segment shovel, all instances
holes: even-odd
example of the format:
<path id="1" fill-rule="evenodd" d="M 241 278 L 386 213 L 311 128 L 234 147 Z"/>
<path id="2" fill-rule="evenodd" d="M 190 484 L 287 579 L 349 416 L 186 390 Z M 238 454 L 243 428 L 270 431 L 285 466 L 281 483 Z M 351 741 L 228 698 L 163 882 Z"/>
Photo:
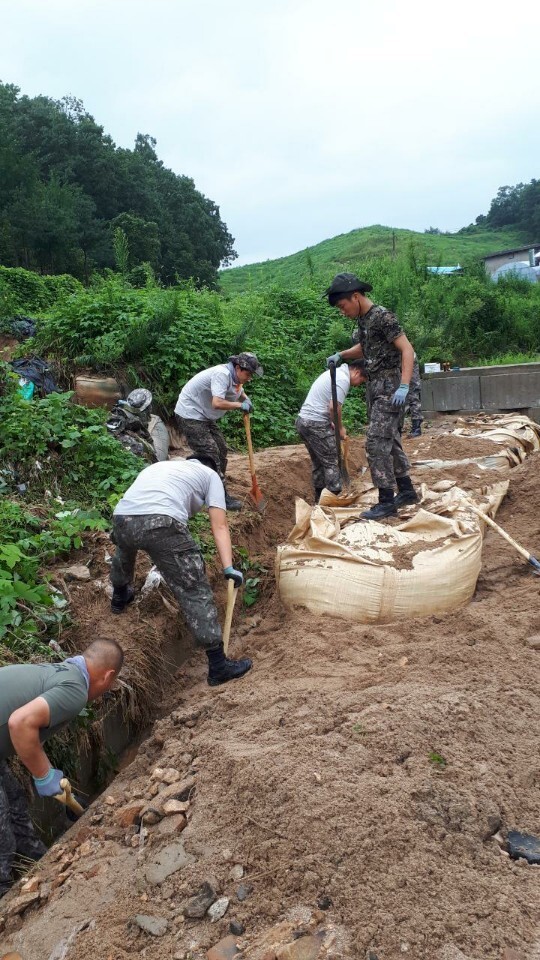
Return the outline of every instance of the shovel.
<path id="1" fill-rule="evenodd" d="M 250 418 L 248 413 L 244 413 L 244 424 L 247 442 L 250 470 L 252 481 L 251 489 L 249 495 L 253 502 L 256 510 L 262 514 L 267 506 L 266 501 L 262 492 L 259 487 L 256 476 L 253 451 L 250 428 Z"/>
<path id="2" fill-rule="evenodd" d="M 463 500 L 463 505 L 470 509 L 492 528 L 504 539 L 517 550 L 520 555 L 532 566 L 536 574 L 540 576 L 540 562 L 522 546 L 520 545 L 493 520 L 472 503 L 467 500 Z"/>
<path id="3" fill-rule="evenodd" d="M 231 629 L 234 608 L 238 591 L 232 579 L 228 579 L 227 584 L 227 605 L 222 639 L 223 643 L 224 654 L 227 655 Z"/>
<path id="4" fill-rule="evenodd" d="M 344 484 L 347 488 L 350 484 L 350 477 L 345 463 L 342 457 L 341 440 L 340 436 L 339 419 L 337 395 L 336 376 L 336 368 L 335 363 L 330 362 L 329 366 L 331 381 L 331 390 L 332 398 L 333 418 L 338 466 L 338 468 Z"/>
<path id="5" fill-rule="evenodd" d="M 71 784 L 67 778 L 63 778 L 60 782 L 60 786 L 63 792 L 60 794 L 55 795 L 54 799 L 62 803 L 70 809 L 78 817 L 84 813 L 84 809 L 77 800 L 73 797 Z"/>

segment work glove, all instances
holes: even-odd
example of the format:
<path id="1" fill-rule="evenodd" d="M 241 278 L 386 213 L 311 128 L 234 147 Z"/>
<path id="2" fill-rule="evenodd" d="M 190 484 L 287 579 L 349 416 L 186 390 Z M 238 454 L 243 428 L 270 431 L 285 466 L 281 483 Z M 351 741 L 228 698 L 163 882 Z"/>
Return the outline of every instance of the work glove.
<path id="1" fill-rule="evenodd" d="M 340 366 L 343 362 L 341 354 L 337 352 L 327 358 L 326 363 L 328 369 L 332 363 L 336 366 Z"/>
<path id="2" fill-rule="evenodd" d="M 51 767 L 46 775 L 41 778 L 33 777 L 36 790 L 39 796 L 46 797 L 53 797 L 63 792 L 59 782 L 64 778 L 64 774 L 62 770 L 56 769 Z"/>
<path id="3" fill-rule="evenodd" d="M 395 406 L 404 406 L 409 390 L 409 385 L 402 383 L 393 395 L 392 400 L 392 404 Z"/>
<path id="4" fill-rule="evenodd" d="M 230 579 L 234 581 L 235 589 L 241 586 L 243 582 L 243 576 L 242 572 L 236 569 L 232 566 L 227 566 L 223 571 L 225 579 Z"/>
<path id="5" fill-rule="evenodd" d="M 241 404 L 241 410 L 249 414 L 251 413 L 253 409 L 253 405 L 251 401 L 246 397 L 247 398 L 243 400 Z"/>

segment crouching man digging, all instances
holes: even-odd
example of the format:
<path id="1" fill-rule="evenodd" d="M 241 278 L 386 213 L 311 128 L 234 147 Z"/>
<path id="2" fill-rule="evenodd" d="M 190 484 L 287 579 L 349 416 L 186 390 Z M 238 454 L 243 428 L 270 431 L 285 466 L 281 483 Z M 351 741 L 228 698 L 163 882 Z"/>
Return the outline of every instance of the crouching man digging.
<path id="1" fill-rule="evenodd" d="M 325 487 L 334 494 L 340 494 L 342 487 L 337 451 L 337 443 L 334 428 L 330 371 L 326 371 L 315 380 L 302 406 L 295 427 L 307 448 L 312 464 L 312 480 L 314 489 L 315 503 L 319 502 L 320 495 Z M 348 436 L 342 422 L 342 406 L 351 386 L 358 386 L 365 381 L 365 360 L 355 360 L 336 371 L 336 389 L 338 405 L 338 419 L 341 440 Z"/>
<path id="2" fill-rule="evenodd" d="M 208 684 L 214 686 L 242 676 L 253 667 L 251 659 L 230 660 L 225 655 L 217 612 L 200 550 L 187 528 L 188 520 L 204 507 L 208 508 L 212 532 L 226 579 L 231 579 L 237 588 L 243 583 L 243 574 L 232 566 L 232 547 L 226 515 L 225 491 L 214 461 L 208 457 L 200 456 L 187 459 L 161 462 L 146 467 L 126 492 L 114 511 L 112 537 L 117 549 L 110 568 L 113 593 L 111 608 L 113 613 L 121 613 L 134 597 L 132 584 L 137 552 L 140 548 L 148 554 L 176 598 L 196 643 L 205 650 L 209 663 Z"/>
<path id="3" fill-rule="evenodd" d="M 254 376 L 263 377 L 263 369 L 254 353 L 244 352 L 228 358 L 228 362 L 199 372 L 187 382 L 181 391 L 175 409 L 178 424 L 194 454 L 199 457 L 209 457 L 216 465 L 216 469 L 224 485 L 226 473 L 228 452 L 226 441 L 216 422 L 231 410 L 240 410 L 244 413 L 252 413 L 253 405 L 243 388 Z M 227 510 L 242 510 L 242 502 L 229 495 L 225 487 L 225 501 Z"/>
<path id="4" fill-rule="evenodd" d="M 41 744 L 81 713 L 87 703 L 109 690 L 116 679 L 123 663 L 123 650 L 114 640 L 96 640 L 87 647 L 82 656 L 70 657 L 61 663 L 19 664 L 0 668 L 0 898 L 5 894 L 13 882 L 12 867 L 16 855 L 32 860 L 39 860 L 48 850 L 36 834 L 29 812 L 25 791 L 6 763 L 7 758 L 16 754 L 32 775 L 37 793 L 43 797 L 53 797 L 63 793 L 60 783 L 64 776 L 62 771 L 52 767 Z"/>

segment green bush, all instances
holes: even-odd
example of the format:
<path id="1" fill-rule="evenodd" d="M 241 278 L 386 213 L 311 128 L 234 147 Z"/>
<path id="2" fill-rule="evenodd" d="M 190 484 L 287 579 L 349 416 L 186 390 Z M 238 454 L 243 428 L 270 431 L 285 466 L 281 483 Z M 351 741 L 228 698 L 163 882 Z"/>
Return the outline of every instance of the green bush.
<path id="1" fill-rule="evenodd" d="M 0 455 L 0 480 L 7 489 L 17 483 L 26 485 L 34 500 L 49 494 L 72 499 L 79 496 L 82 502 L 106 508 L 113 498 L 121 495 L 143 467 L 144 462 L 121 446 L 105 429 L 106 410 L 91 410 L 70 402 L 71 394 L 52 393 L 42 399 L 24 400 L 18 389 L 18 380 L 5 363 L 0 363 L 0 419 L 2 438 L 2 447 Z"/>
<path id="2" fill-rule="evenodd" d="M 252 425 L 254 443 L 259 447 L 296 441 L 294 423 L 300 406 L 314 378 L 324 370 L 325 358 L 338 344 L 345 348 L 350 342 L 350 324 L 344 322 L 311 288 L 291 293 L 275 289 L 226 301 L 213 291 L 198 290 L 188 283 L 166 291 L 150 283 L 143 289 L 135 289 L 113 275 L 92 288 L 57 304 L 41 323 L 35 342 L 36 350 L 77 367 L 82 366 L 127 377 L 130 387 L 143 383 L 152 389 L 157 407 L 166 416 L 171 416 L 181 387 L 198 371 L 223 361 L 241 349 L 255 350 L 265 369 L 265 376 L 247 388 L 255 403 Z M 228 439 L 241 446 L 244 442 L 242 416 L 233 413 L 221 421 Z M 366 412 L 361 402 L 349 407 L 349 426 L 353 426 L 350 410 L 363 423 Z"/>
<path id="3" fill-rule="evenodd" d="M 0 265 L 0 321 L 10 318 L 19 313 L 27 313 L 31 315 L 39 314 L 50 307 L 59 300 L 65 301 L 68 297 L 82 290 L 82 286 L 74 277 L 67 275 L 45 276 L 20 268 L 10 268 Z"/>
<path id="4" fill-rule="evenodd" d="M 106 522 L 97 511 L 85 511 L 67 504 L 57 513 L 54 507 L 41 510 L 41 516 L 37 516 L 24 506 L 4 497 L 0 502 L 0 523 L 2 531 L 2 542 L 0 546 L 0 665 L 21 657 L 26 660 L 36 656 L 42 659 L 54 655 L 48 644 L 57 639 L 68 618 L 67 601 L 41 578 L 40 571 L 43 564 L 81 546 L 83 531 L 106 528 Z"/>

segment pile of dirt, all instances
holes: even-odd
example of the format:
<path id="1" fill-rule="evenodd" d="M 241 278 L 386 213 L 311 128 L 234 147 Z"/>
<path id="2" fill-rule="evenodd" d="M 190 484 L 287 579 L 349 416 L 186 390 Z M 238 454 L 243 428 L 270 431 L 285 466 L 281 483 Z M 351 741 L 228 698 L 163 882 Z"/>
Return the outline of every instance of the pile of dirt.
<path id="1" fill-rule="evenodd" d="M 249 960 L 318 958 L 448 960 L 503 960 L 511 947 L 530 957 L 540 951 L 540 897 L 537 868 L 509 858 L 503 846 L 507 829 L 540 833 L 540 769 L 537 761 L 540 706 L 540 651 L 526 641 L 539 631 L 537 609 L 540 583 L 513 549 L 487 530 L 482 571 L 473 603 L 452 615 L 370 626 L 283 610 L 276 596 L 257 608 L 240 641 L 237 620 L 231 654 L 254 656 L 254 670 L 239 682 L 215 689 L 206 687 L 203 657 L 194 655 L 165 691 L 164 713 L 131 764 L 35 869 L 34 899 L 17 906 L 16 891 L 2 902 L 0 913 L 8 917 L 1 946 L 20 951 L 25 960 L 115 960 L 139 955 L 147 960 L 205 960 L 211 947 L 229 935 Z M 233 541 L 255 546 L 265 557 L 294 521 L 294 495 L 309 495 L 309 466 L 302 448 L 285 448 L 257 454 L 258 480 L 270 503 L 265 519 L 240 514 L 234 521 Z M 511 472 L 510 492 L 496 518 L 512 534 L 540 554 L 540 514 L 537 507 L 538 453 Z M 158 599 L 144 601 L 113 624 L 119 640 L 141 623 L 154 624 L 158 609 L 169 625 L 175 619 Z M 220 919 L 190 917 L 201 883 L 226 912 Z M 94 634 L 111 621 L 104 602 L 94 612 Z M 244 458 L 231 463 L 236 493 L 243 488 Z M 434 456 L 442 453 L 432 436 L 411 443 Z M 224 946 L 211 960 L 227 956 Z M 362 458 L 359 441 L 352 456 Z"/>
<path id="2" fill-rule="evenodd" d="M 466 437 L 458 436 L 448 433 L 439 433 L 435 434 L 425 434 L 415 441 L 411 440 L 404 445 L 410 460 L 431 459 L 455 460 L 473 457 L 482 457 L 501 453 L 504 449 L 504 445 L 491 440 L 482 438 L 473 440 Z"/>

